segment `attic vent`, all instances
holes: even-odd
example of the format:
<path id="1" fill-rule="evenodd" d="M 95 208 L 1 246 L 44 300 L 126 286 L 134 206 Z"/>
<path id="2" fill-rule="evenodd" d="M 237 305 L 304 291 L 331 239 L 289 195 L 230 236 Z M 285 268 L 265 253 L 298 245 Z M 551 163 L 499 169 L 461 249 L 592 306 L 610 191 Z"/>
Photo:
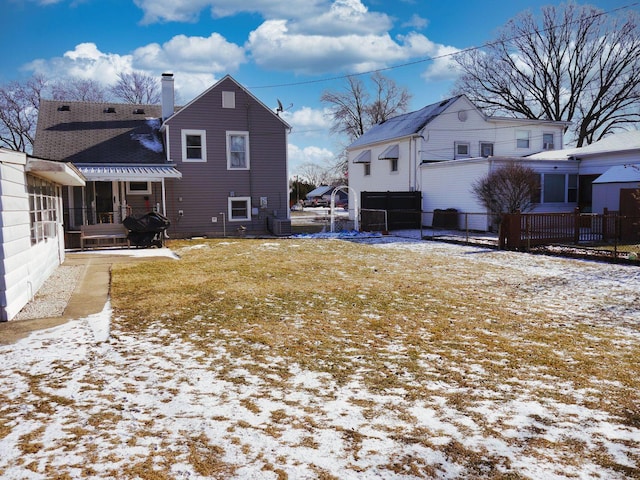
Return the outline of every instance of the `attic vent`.
<path id="1" fill-rule="evenodd" d="M 446 105 L 449 101 L 449 99 L 443 101 L 438 105 L 441 107 Z"/>
<path id="2" fill-rule="evenodd" d="M 108 107 L 103 110 L 103 113 L 116 113 L 116 111 L 114 107 Z"/>
<path id="3" fill-rule="evenodd" d="M 144 109 L 140 108 L 138 108 L 133 110 L 133 114 L 143 114 L 145 113 Z"/>
<path id="4" fill-rule="evenodd" d="M 57 111 L 70 111 L 70 106 L 68 105 L 62 105 L 57 108 Z"/>

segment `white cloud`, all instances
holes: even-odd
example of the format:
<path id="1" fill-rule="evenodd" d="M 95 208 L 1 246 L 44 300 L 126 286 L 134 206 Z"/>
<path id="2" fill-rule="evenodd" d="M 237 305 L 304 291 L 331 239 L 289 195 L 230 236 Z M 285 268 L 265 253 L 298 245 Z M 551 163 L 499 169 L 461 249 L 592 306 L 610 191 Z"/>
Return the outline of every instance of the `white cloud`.
<path id="1" fill-rule="evenodd" d="M 323 147 L 311 146 L 301 147 L 290 143 L 288 147 L 289 169 L 291 174 L 295 175 L 299 170 L 301 166 L 309 163 L 317 165 L 323 168 L 326 168 L 334 163 L 337 156 L 334 152 Z"/>
<path id="2" fill-rule="evenodd" d="M 448 46 L 438 45 L 435 50 L 432 56 L 434 59 L 422 75 L 425 80 L 432 81 L 454 80 L 461 72 L 460 68 L 457 63 L 453 60 L 453 54 L 458 53 L 460 50 L 454 47 Z"/>
<path id="3" fill-rule="evenodd" d="M 392 28 L 391 20 L 386 14 L 371 12 L 364 6 L 360 0 L 335 0 L 328 10 L 321 14 L 309 17 L 295 17 L 299 19 L 290 25 L 293 32 L 308 34 L 321 34 L 327 36 L 332 36 L 350 34 L 367 34 L 382 33 Z"/>
<path id="4" fill-rule="evenodd" d="M 429 21 L 423 18 L 417 14 L 413 14 L 411 18 L 406 22 L 402 24 L 402 27 L 409 27 L 421 30 L 427 27 L 429 23 Z"/>
<path id="5" fill-rule="evenodd" d="M 186 103 L 215 83 L 216 75 L 236 70 L 245 59 L 243 48 L 225 41 L 219 34 L 214 33 L 209 38 L 179 35 L 161 45 L 155 43 L 140 47 L 130 55 L 123 55 L 101 52 L 95 43 L 80 43 L 72 50 L 65 52 L 62 56 L 49 59 L 39 59 L 27 64 L 25 68 L 52 80 L 74 77 L 93 80 L 109 85 L 116 83 L 119 73 L 128 73 L 135 70 L 154 76 L 168 70 L 175 74 L 177 101 Z"/>
<path id="6" fill-rule="evenodd" d="M 383 67 L 396 62 L 404 61 L 414 55 L 427 55 L 428 51 L 419 51 L 420 44 L 416 42 L 401 44 L 396 42 L 386 33 L 378 35 L 371 34 L 363 35 L 350 34 L 339 36 L 309 35 L 290 32 L 288 22 L 284 20 L 269 20 L 250 33 L 246 48 L 251 51 L 252 58 L 259 66 L 269 69 L 291 71 L 298 73 L 315 74 L 332 71 L 346 71 L 356 73 Z M 427 50 L 433 50 L 431 46 Z"/>
<path id="7" fill-rule="evenodd" d="M 62 57 L 56 57 L 48 60 L 38 59 L 28 64 L 25 68 L 50 79 L 56 79 L 72 77 L 95 80 L 106 84 L 116 82 L 118 73 L 131 72 L 132 57 L 128 55 L 109 54 L 101 52 L 94 43 L 83 43 L 77 45 L 74 50 L 65 52 Z"/>
<path id="8" fill-rule="evenodd" d="M 266 19 L 275 18 L 290 18 L 293 14 L 301 18 L 312 17 L 327 9 L 329 2 L 325 0 L 214 0 L 135 0 L 135 4 L 144 12 L 143 23 L 152 23 L 165 21 L 188 22 L 193 22 L 197 20 L 203 10 L 208 9 L 212 17 L 228 17 L 242 12 L 257 13 Z"/>
<path id="9" fill-rule="evenodd" d="M 219 33 L 213 33 L 208 37 L 188 37 L 184 35 L 178 35 L 163 44 L 153 43 L 136 49 L 133 54 L 135 67 L 148 70 L 181 69 L 199 73 L 209 72 L 215 73 L 235 71 L 246 60 L 244 49 L 238 45 L 228 42 Z"/>
<path id="10" fill-rule="evenodd" d="M 331 120 L 327 109 L 320 110 L 305 106 L 292 112 L 286 111 L 281 114 L 283 118 L 288 124 L 292 126 L 292 133 L 299 133 L 303 134 L 308 133 L 313 134 L 317 134 L 319 129 L 327 131 L 331 128 Z"/>

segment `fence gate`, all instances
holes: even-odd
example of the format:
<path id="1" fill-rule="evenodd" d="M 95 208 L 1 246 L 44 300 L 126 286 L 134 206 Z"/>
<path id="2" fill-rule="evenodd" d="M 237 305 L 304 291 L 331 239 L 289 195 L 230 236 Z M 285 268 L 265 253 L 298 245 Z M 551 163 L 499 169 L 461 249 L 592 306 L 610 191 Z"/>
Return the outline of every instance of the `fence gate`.
<path id="1" fill-rule="evenodd" d="M 381 229 L 381 212 L 386 212 L 386 220 L 387 224 L 386 229 L 390 230 L 405 229 L 418 229 L 421 225 L 421 211 L 422 197 L 420 191 L 392 192 L 361 192 L 361 230 L 385 230 L 383 225 Z"/>

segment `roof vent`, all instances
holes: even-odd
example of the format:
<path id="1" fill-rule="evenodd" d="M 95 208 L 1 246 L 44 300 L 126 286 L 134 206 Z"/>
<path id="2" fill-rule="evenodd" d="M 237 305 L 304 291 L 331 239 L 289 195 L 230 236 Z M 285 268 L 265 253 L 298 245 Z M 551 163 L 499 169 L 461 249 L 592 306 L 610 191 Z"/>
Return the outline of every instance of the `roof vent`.
<path id="1" fill-rule="evenodd" d="M 138 108 L 133 110 L 133 114 L 145 114 L 145 110 L 141 108 Z"/>
<path id="2" fill-rule="evenodd" d="M 70 106 L 68 105 L 62 105 L 57 108 L 57 111 L 70 111 Z"/>
<path id="3" fill-rule="evenodd" d="M 448 103 L 450 99 L 449 99 L 442 101 L 439 105 L 440 107 L 444 106 Z"/>
<path id="4" fill-rule="evenodd" d="M 108 107 L 103 110 L 103 113 L 116 113 L 116 111 L 114 107 Z"/>

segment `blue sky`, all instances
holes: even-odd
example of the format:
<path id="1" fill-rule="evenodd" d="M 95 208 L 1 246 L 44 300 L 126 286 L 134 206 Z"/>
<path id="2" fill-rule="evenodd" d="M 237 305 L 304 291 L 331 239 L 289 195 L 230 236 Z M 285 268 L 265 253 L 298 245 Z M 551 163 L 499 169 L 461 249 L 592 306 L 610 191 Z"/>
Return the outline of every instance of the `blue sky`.
<path id="1" fill-rule="evenodd" d="M 37 72 L 55 81 L 72 76 L 113 83 L 118 73 L 135 70 L 158 76 L 165 71 L 174 73 L 179 102 L 183 104 L 212 85 L 226 74 L 230 74 L 268 106 L 275 108 L 279 98 L 287 109 L 284 117 L 293 127 L 289 140 L 290 173 L 295 174 L 304 163 L 324 164 L 333 161 L 345 140 L 329 134 L 330 121 L 319 99 L 323 91 L 340 89 L 344 84 L 343 76 L 406 64 L 383 72 L 412 93 L 411 111 L 449 96 L 455 75 L 446 55 L 467 48 L 480 45 L 494 38 L 496 30 L 521 11 L 529 9 L 537 13 L 541 6 L 561 2 L 545 0 L 232 0 L 0 0 L 3 23 L 0 33 L 0 83 L 25 79 Z M 625 11 L 640 9 L 635 0 L 594 0 L 587 3 L 606 10 L 628 7 Z"/>

